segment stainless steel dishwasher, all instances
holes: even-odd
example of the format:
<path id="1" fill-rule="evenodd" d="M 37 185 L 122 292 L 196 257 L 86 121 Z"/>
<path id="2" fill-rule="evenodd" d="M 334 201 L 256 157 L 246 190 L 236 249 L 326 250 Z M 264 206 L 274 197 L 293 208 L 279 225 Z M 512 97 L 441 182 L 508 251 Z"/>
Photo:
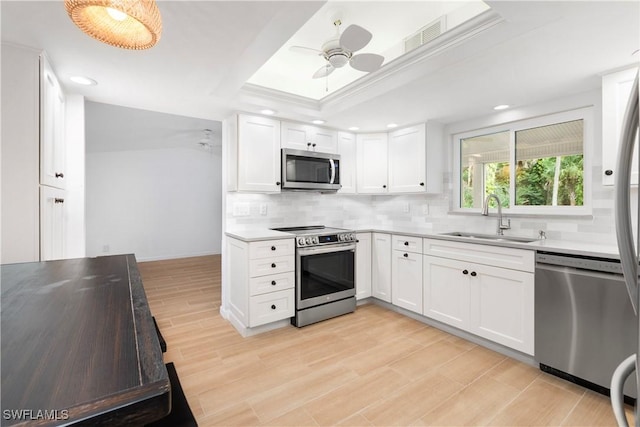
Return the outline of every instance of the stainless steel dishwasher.
<path id="1" fill-rule="evenodd" d="M 612 373 L 619 364 L 637 349 L 638 325 L 625 285 L 619 260 L 578 256 L 565 254 L 538 252 L 536 256 L 535 287 L 535 358 L 542 370 L 608 395 Z M 625 400 L 631 403 L 636 397 L 636 381 L 634 375 L 624 386 Z"/>

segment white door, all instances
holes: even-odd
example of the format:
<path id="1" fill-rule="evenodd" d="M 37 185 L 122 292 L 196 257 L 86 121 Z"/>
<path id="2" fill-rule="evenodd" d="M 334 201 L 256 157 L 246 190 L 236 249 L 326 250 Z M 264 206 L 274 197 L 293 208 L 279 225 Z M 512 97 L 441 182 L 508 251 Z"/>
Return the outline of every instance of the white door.
<path id="1" fill-rule="evenodd" d="M 426 147 L 426 137 L 425 124 L 402 129 L 389 134 L 389 192 L 393 193 L 412 192 L 424 192 L 426 189 L 426 159 L 425 155 Z"/>
<path id="2" fill-rule="evenodd" d="M 358 193 L 387 193 L 388 179 L 388 141 L 386 132 L 378 134 L 362 134 L 357 136 L 357 172 L 358 176 L 357 185 L 357 189 Z"/>
<path id="3" fill-rule="evenodd" d="M 470 332 L 530 355 L 534 355 L 534 274 L 525 272 L 482 265 L 470 264 L 469 268 L 474 276 L 470 276 Z"/>
<path id="4" fill-rule="evenodd" d="M 356 164 L 357 160 L 356 155 L 356 139 L 354 134 L 343 132 L 339 132 L 337 137 L 338 147 L 338 153 L 340 156 L 340 182 L 342 186 L 338 193 L 356 193 Z"/>
<path id="5" fill-rule="evenodd" d="M 464 262 L 455 260 L 424 255 L 423 262 L 423 283 L 424 287 L 423 304 L 423 314 L 426 316 L 466 331 L 469 323 L 469 283 L 470 271 Z"/>
<path id="6" fill-rule="evenodd" d="M 280 122 L 269 118 L 239 115 L 238 126 L 238 189 L 242 191 L 271 192 L 280 192 Z"/>
<path id="7" fill-rule="evenodd" d="M 392 267 L 392 301 L 394 305 L 398 306 L 422 315 L 423 309 L 423 274 L 422 270 L 423 264 L 423 254 L 393 250 Z"/>
<path id="8" fill-rule="evenodd" d="M 391 303 L 391 235 L 383 233 L 372 233 L 372 295 L 376 298 Z"/>
<path id="9" fill-rule="evenodd" d="M 40 184 L 61 188 L 65 188 L 65 160 L 66 156 L 65 131 L 65 98 L 58 81 L 45 56 L 40 56 L 41 68 L 40 118 L 41 120 L 40 135 Z"/>
<path id="10" fill-rule="evenodd" d="M 66 213 L 64 203 L 66 194 L 65 190 L 46 186 L 40 186 L 40 257 L 41 261 L 65 259 L 65 227 Z"/>
<path id="11" fill-rule="evenodd" d="M 357 233 L 356 236 L 357 241 L 356 248 L 356 299 L 362 299 L 372 296 L 372 248 L 371 233 Z"/>

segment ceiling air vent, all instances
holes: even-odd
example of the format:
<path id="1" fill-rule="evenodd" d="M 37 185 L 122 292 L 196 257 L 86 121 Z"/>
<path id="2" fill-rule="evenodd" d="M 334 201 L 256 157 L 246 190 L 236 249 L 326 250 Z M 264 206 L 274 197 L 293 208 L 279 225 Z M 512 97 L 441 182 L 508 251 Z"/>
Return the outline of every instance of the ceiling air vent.
<path id="1" fill-rule="evenodd" d="M 404 40 L 405 53 L 406 53 L 418 47 L 427 43 L 436 38 L 444 32 L 446 23 L 445 16 L 444 16 L 420 29 L 415 33 Z"/>

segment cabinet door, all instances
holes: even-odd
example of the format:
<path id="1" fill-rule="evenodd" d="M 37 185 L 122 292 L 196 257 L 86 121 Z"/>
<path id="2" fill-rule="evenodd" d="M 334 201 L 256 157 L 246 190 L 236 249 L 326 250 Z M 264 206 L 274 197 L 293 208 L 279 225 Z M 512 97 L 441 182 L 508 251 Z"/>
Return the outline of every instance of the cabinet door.
<path id="1" fill-rule="evenodd" d="M 339 132 L 337 137 L 338 145 L 338 153 L 340 156 L 340 183 L 342 186 L 338 193 L 356 193 L 356 164 L 357 160 L 356 155 L 356 139 L 354 134 L 343 132 Z"/>
<path id="2" fill-rule="evenodd" d="M 269 118 L 240 115 L 238 122 L 238 189 L 242 191 L 273 192 L 280 192 L 280 122 Z"/>
<path id="3" fill-rule="evenodd" d="M 423 264 L 423 255 L 410 252 L 400 251 L 394 250 L 392 258 L 392 301 L 394 305 L 422 314 L 423 310 L 423 274 L 422 270 Z"/>
<path id="4" fill-rule="evenodd" d="M 470 273 L 469 283 L 470 289 L 470 326 L 469 331 L 480 336 L 530 355 L 534 355 L 534 274 L 530 273 L 488 266 L 470 264 L 469 269 L 475 276 Z"/>
<path id="5" fill-rule="evenodd" d="M 66 193 L 64 190 L 41 185 L 40 190 L 40 212 L 41 216 L 40 221 L 41 230 L 40 237 L 40 255 L 41 261 L 65 259 L 65 224 L 66 214 L 64 202 Z"/>
<path id="6" fill-rule="evenodd" d="M 312 128 L 312 148 L 314 151 L 328 153 L 337 153 L 337 133 L 331 130 L 320 128 Z"/>
<path id="7" fill-rule="evenodd" d="M 40 116 L 41 120 L 40 135 L 40 184 L 61 188 L 65 188 L 65 178 L 64 180 L 66 149 L 64 120 L 65 122 L 65 98 L 58 81 L 45 56 L 41 54 L 41 83 Z"/>
<path id="8" fill-rule="evenodd" d="M 389 134 L 389 192 L 393 193 L 414 192 L 425 192 L 426 188 L 426 136 L 425 125 L 423 124 L 418 126 L 402 129 Z"/>
<path id="9" fill-rule="evenodd" d="M 469 282 L 470 272 L 464 263 L 460 261 L 424 255 L 423 262 L 423 314 L 428 317 L 467 331 L 469 321 Z"/>
<path id="10" fill-rule="evenodd" d="M 391 235 L 383 233 L 372 233 L 372 296 L 387 302 L 392 302 L 391 296 L 392 294 L 391 285 Z"/>
<path id="11" fill-rule="evenodd" d="M 298 123 L 285 122 L 281 122 L 281 148 L 288 148 L 300 150 L 312 150 L 311 131 L 311 126 Z"/>
<path id="12" fill-rule="evenodd" d="M 602 124 L 602 155 L 603 169 L 602 174 L 603 185 L 614 185 L 616 177 L 616 166 L 618 147 L 620 142 L 622 125 L 626 108 L 631 92 L 633 81 L 639 68 L 633 68 L 603 76 L 602 85 L 602 107 L 603 111 Z M 636 140 L 634 148 L 633 160 L 631 178 L 631 184 L 638 184 L 638 137 L 636 133 Z"/>
<path id="13" fill-rule="evenodd" d="M 372 295 L 372 248 L 371 233 L 357 233 L 356 236 L 357 241 L 356 250 L 356 298 L 361 299 L 369 297 Z"/>
<path id="14" fill-rule="evenodd" d="M 357 136 L 357 172 L 358 176 L 357 185 L 357 189 L 358 193 L 387 193 L 388 178 L 387 174 L 388 168 L 388 141 L 386 132 L 380 134 L 363 134 Z"/>

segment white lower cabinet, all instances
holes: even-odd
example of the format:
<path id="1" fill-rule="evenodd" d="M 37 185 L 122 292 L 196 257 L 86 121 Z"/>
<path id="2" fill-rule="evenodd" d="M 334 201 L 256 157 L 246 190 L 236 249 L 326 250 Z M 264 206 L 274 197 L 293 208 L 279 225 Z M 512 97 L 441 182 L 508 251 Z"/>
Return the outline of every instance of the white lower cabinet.
<path id="1" fill-rule="evenodd" d="M 391 293 L 392 297 L 392 304 L 420 314 L 423 314 L 423 272 L 422 239 L 408 236 L 397 235 L 393 235 L 392 240 L 393 244 L 392 259 L 392 289 Z"/>
<path id="2" fill-rule="evenodd" d="M 423 314 L 426 316 L 466 331 L 469 327 L 469 275 L 463 275 L 460 261 L 424 255 L 423 262 Z"/>
<path id="3" fill-rule="evenodd" d="M 371 233 L 364 232 L 362 233 L 356 233 L 356 286 L 356 299 L 363 299 L 372 296 L 372 248 Z"/>
<path id="4" fill-rule="evenodd" d="M 250 242 L 229 238 L 227 242 L 230 286 L 229 295 L 229 307 L 232 315 L 236 321 L 249 328 L 258 326 L 292 317 L 295 309 L 295 281 L 294 272 L 295 268 L 294 247 L 294 239 L 284 239 Z"/>
<path id="5" fill-rule="evenodd" d="M 391 270 L 391 235 L 384 233 L 372 233 L 372 296 L 386 302 L 392 303 Z"/>
<path id="6" fill-rule="evenodd" d="M 40 260 L 43 261 L 64 259 L 66 254 L 65 247 L 65 228 L 67 213 L 64 202 L 65 204 L 66 191 L 62 189 L 45 186 L 40 186 Z"/>
<path id="7" fill-rule="evenodd" d="M 479 265 L 470 267 L 478 274 L 470 279 L 470 332 L 485 338 L 531 355 L 534 353 L 534 273 L 510 270 L 496 267 Z"/>
<path id="8" fill-rule="evenodd" d="M 423 278 L 424 293 L 423 302 L 424 315 L 444 323 L 530 355 L 534 355 L 534 264 L 533 251 L 424 239 Z M 503 268 L 500 263 L 507 258 L 517 268 Z M 445 254 L 450 249 L 450 257 L 434 256 L 430 253 Z"/>

